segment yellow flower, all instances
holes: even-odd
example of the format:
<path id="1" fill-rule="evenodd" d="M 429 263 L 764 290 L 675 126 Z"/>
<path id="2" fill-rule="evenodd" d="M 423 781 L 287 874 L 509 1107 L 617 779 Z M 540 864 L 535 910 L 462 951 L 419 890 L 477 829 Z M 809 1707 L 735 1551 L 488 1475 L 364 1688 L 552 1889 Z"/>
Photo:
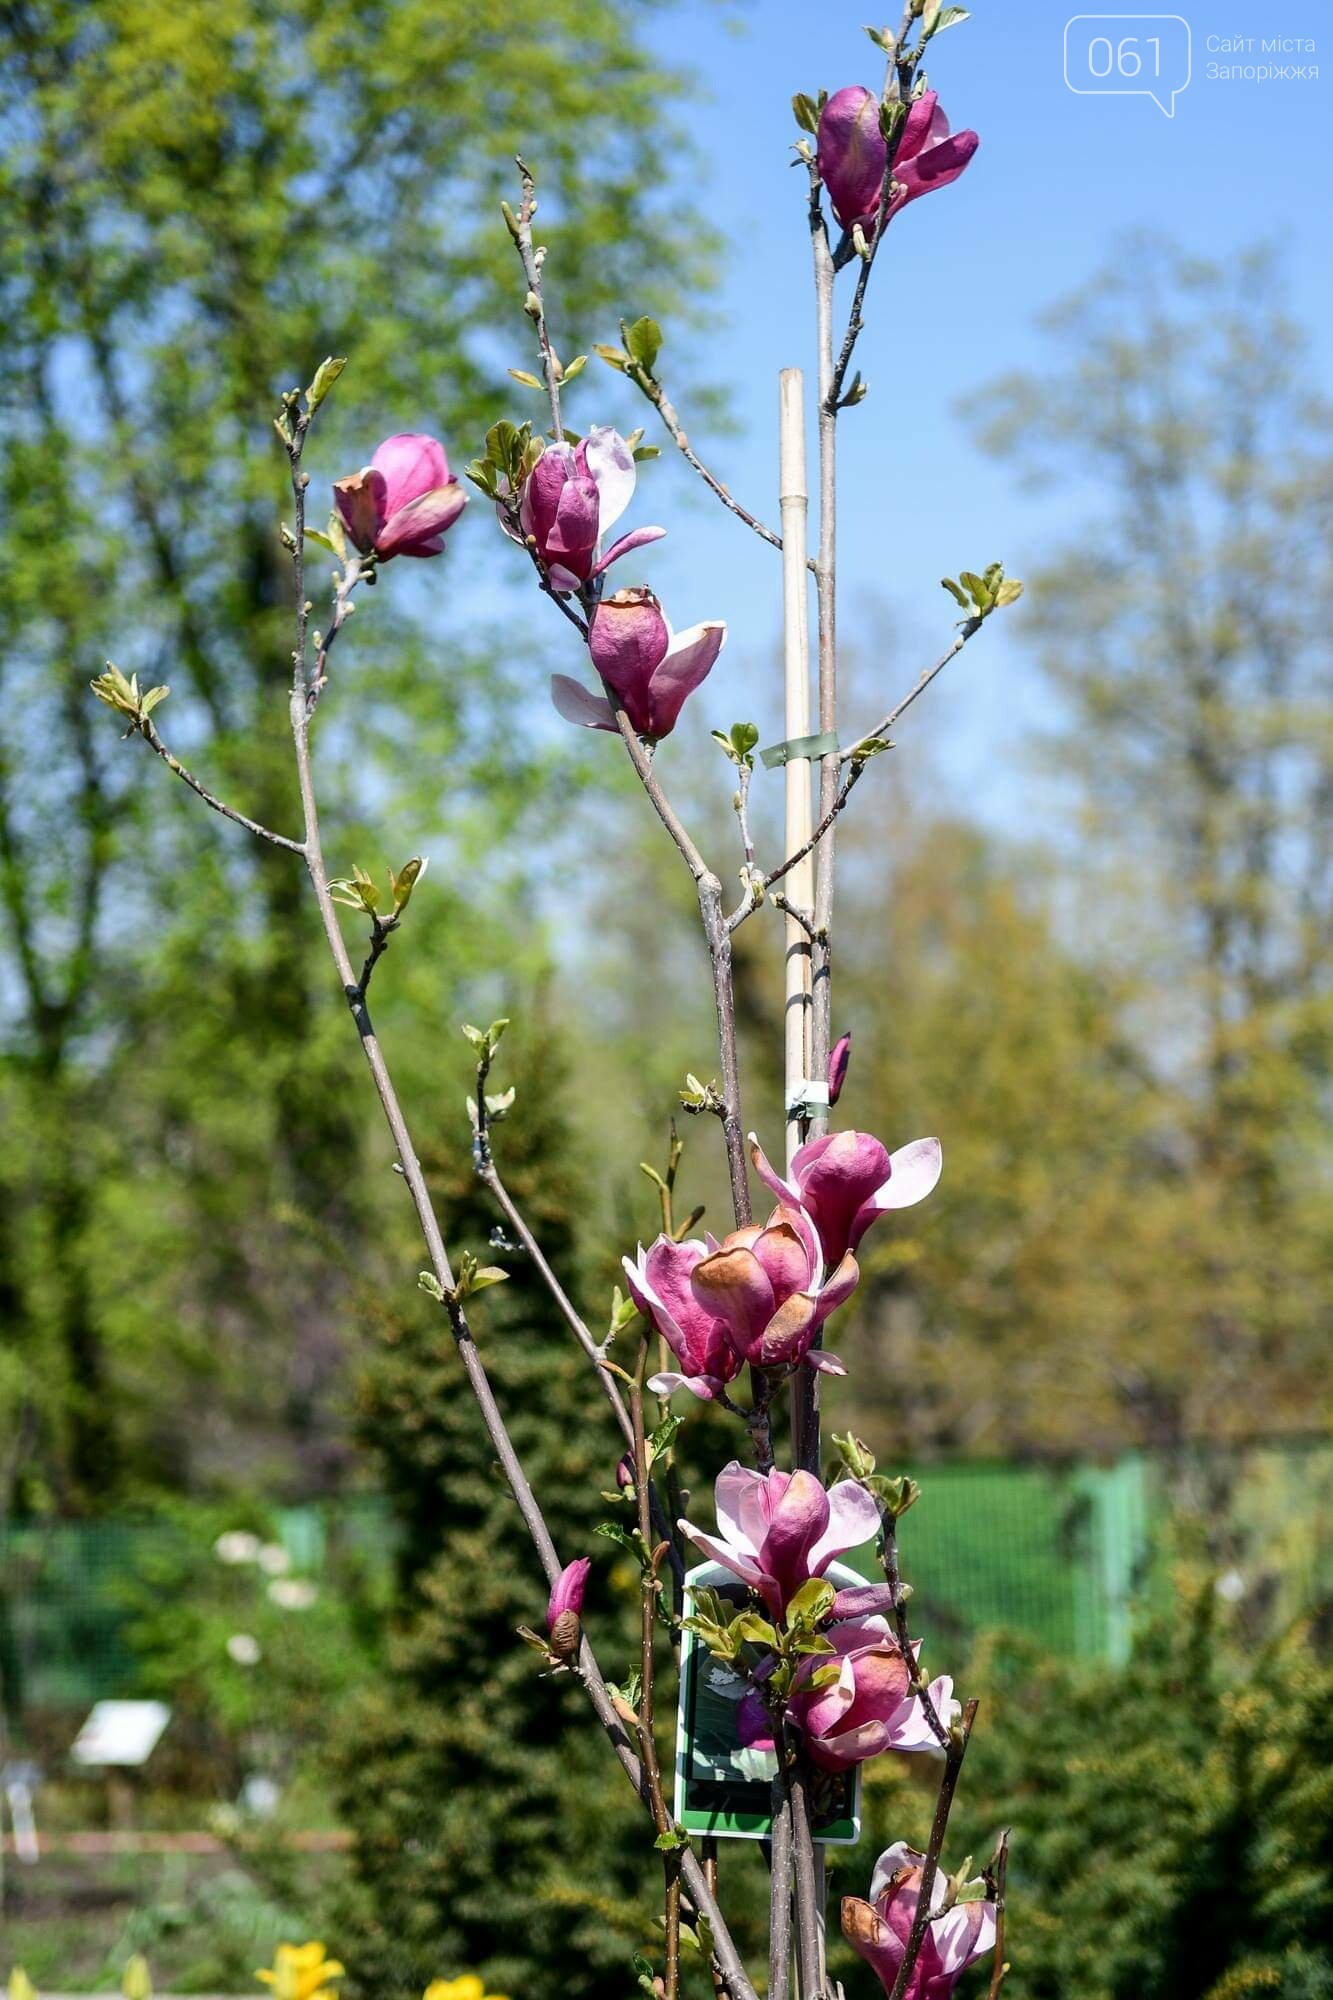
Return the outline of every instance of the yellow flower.
<path id="1" fill-rule="evenodd" d="M 273 1968 L 257 1970 L 256 1977 L 273 1989 L 274 2000 L 336 2000 L 328 1983 L 343 1976 L 344 1968 L 340 1963 L 326 1957 L 322 1942 L 311 1941 L 299 1946 L 283 1943 L 277 1947 Z"/>
<path id="2" fill-rule="evenodd" d="M 466 1974 L 452 1980 L 437 1979 L 429 1984 L 423 1996 L 423 2000 L 509 2000 L 507 1995 L 486 1995 L 482 1979 L 474 1974 Z"/>
<path id="3" fill-rule="evenodd" d="M 125 2000 L 152 2000 L 153 1990 L 149 1966 L 143 1955 L 135 1953 L 127 1962 L 124 1970 L 121 1990 Z"/>

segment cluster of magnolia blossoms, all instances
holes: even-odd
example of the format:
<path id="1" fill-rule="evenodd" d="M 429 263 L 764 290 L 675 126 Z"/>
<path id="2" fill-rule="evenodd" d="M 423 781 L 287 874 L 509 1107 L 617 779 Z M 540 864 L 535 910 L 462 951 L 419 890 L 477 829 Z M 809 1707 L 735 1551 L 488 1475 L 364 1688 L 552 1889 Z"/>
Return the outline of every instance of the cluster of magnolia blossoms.
<path id="1" fill-rule="evenodd" d="M 837 219 L 845 231 L 872 234 L 878 217 L 890 148 L 884 132 L 881 99 L 860 85 L 843 88 L 827 99 L 819 116 L 816 163 Z M 892 189 L 885 213 L 885 223 L 912 201 L 959 178 L 980 144 L 976 131 L 952 132 L 935 92 L 927 90 L 908 107 L 894 157 Z"/>
<path id="2" fill-rule="evenodd" d="M 637 483 L 632 447 L 613 427 L 593 426 L 576 447 L 563 442 L 545 445 L 517 493 L 499 507 L 500 522 L 508 534 L 528 547 L 549 588 L 559 596 L 579 594 L 590 607 L 587 641 L 591 663 L 606 693 L 598 695 L 567 674 L 551 677 L 553 703 L 564 719 L 582 726 L 615 732 L 617 707 L 621 707 L 638 735 L 658 741 L 674 730 L 685 700 L 709 674 L 726 640 L 726 625 L 710 620 L 675 634 L 655 594 L 643 585 L 602 596 L 606 570 L 630 552 L 662 538 L 665 529 L 647 524 L 622 535 L 603 553 L 602 538 L 630 504 Z"/>
<path id="3" fill-rule="evenodd" d="M 506 491 L 497 506 L 504 532 L 529 550 L 548 589 L 560 597 L 578 595 L 588 611 L 587 651 L 603 692 L 598 694 L 566 674 L 551 677 L 552 700 L 564 720 L 615 733 L 617 708 L 623 709 L 638 736 L 657 741 L 673 732 L 687 697 L 705 681 L 726 642 L 726 625 L 710 619 L 675 633 L 654 592 L 640 585 L 603 596 L 605 574 L 623 556 L 661 538 L 666 530 L 653 524 L 632 529 L 603 550 L 603 539 L 633 498 L 637 477 L 633 449 L 612 427 L 594 426 L 578 444 L 534 442 L 535 459 L 515 491 Z M 398 434 L 381 444 L 367 467 L 334 483 L 334 501 L 342 527 L 360 555 L 383 563 L 396 555 L 427 557 L 443 552 L 445 534 L 460 515 L 468 497 L 450 472 L 444 447 L 429 435 Z"/>
<path id="4" fill-rule="evenodd" d="M 838 1556 L 869 1541 L 880 1528 L 879 1504 L 863 1485 L 848 1478 L 826 1491 L 819 1478 L 805 1471 L 758 1473 L 732 1461 L 719 1476 L 715 1485 L 716 1535 L 682 1520 L 680 1528 L 698 1547 L 753 1591 L 773 1622 L 756 1629 L 760 1647 L 769 1635 L 775 1648 L 754 1665 L 750 1690 L 738 1705 L 738 1730 L 743 1747 L 775 1749 L 779 1717 L 799 1736 L 813 1764 L 829 1772 L 841 1771 L 889 1750 L 918 1751 L 938 1749 L 939 1739 L 915 1687 L 915 1659 L 904 1656 L 888 1620 L 894 1599 L 888 1583 L 808 1594 Z M 952 1680 L 942 1675 L 926 1691 L 935 1716 L 945 1728 L 956 1714 Z"/>
<path id="5" fill-rule="evenodd" d="M 860 1274 L 854 1251 L 877 1215 L 913 1205 L 928 1196 L 938 1180 L 942 1163 L 939 1142 L 932 1138 L 914 1142 L 891 1155 L 873 1135 L 852 1131 L 816 1139 L 797 1151 L 786 1179 L 776 1174 L 752 1135 L 752 1155 L 759 1175 L 779 1198 L 768 1221 L 734 1231 L 723 1239 L 677 1241 L 665 1234 L 623 1262 L 630 1295 L 681 1364 L 679 1370 L 658 1374 L 649 1385 L 661 1395 L 683 1388 L 702 1400 L 719 1398 L 746 1363 L 766 1369 L 806 1366 L 834 1374 L 845 1372 L 837 1356 L 814 1344 L 831 1313 L 853 1294 Z M 845 1073 L 846 1054 L 835 1051 Z"/>

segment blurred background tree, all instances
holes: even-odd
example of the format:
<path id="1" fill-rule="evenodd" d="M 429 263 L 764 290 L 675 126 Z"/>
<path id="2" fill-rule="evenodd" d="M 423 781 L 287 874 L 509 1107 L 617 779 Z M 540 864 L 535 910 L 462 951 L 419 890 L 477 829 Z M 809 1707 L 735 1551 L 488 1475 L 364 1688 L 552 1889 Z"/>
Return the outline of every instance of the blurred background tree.
<path id="1" fill-rule="evenodd" d="M 701 278 L 707 241 L 693 225 L 660 235 L 654 211 L 679 83 L 642 51 L 636 5 L 517 5 L 493 38 L 465 4 L 202 6 L 49 3 L 4 8 L 0 191 L 9 220 L 0 278 L 7 337 L 0 363 L 0 444 L 8 492 L 0 554 L 12 581 L 0 613 L 0 894 L 6 926 L 3 1218 L 4 1317 L 21 1364 L 7 1373 L 3 1472 L 15 1504 L 79 1507 L 194 1478 L 257 1474 L 314 1489 L 346 1471 L 337 1397 L 347 1296 L 308 1233 L 365 1226 L 357 1160 L 367 1119 L 346 1077 L 337 1002 L 311 960 L 302 881 L 287 857 L 200 825 L 190 802 L 153 783 L 90 711 L 85 683 L 114 642 L 124 665 L 173 684 L 172 740 L 262 820 L 290 824 L 296 805 L 283 729 L 287 572 L 276 535 L 282 476 L 265 415 L 280 388 L 327 352 L 353 352 L 313 475 L 322 485 L 392 429 L 446 430 L 460 460 L 493 410 L 514 302 L 512 254 L 495 217 L 507 164 L 541 103 L 543 207 L 559 225 L 561 324 L 589 336 L 629 294 L 664 312 Z M 357 705 L 357 730 L 327 724 L 338 851 L 380 866 L 406 857 L 383 843 L 434 838 L 440 893 L 422 926 L 458 985 L 521 957 L 521 922 L 482 946 L 439 864 L 467 857 L 471 896 L 522 897 L 511 837 L 559 813 L 570 765 L 510 727 L 523 661 L 472 626 L 441 661 L 439 572 L 376 608 L 375 695 Z M 357 818 L 374 801 L 374 837 Z"/>

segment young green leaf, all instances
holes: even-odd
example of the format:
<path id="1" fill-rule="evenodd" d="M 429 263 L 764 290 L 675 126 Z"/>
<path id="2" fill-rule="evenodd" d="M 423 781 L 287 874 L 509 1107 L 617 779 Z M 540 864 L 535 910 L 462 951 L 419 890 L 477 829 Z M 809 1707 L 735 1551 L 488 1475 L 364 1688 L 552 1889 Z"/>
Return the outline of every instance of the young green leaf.
<path id="1" fill-rule="evenodd" d="M 627 328 L 625 333 L 626 347 L 633 362 L 646 373 L 651 375 L 663 343 L 661 328 L 655 320 L 644 316 Z"/>
<path id="2" fill-rule="evenodd" d="M 313 415 L 343 371 L 346 365 L 346 357 L 329 356 L 320 364 L 306 392 L 306 401 L 309 412 Z"/>

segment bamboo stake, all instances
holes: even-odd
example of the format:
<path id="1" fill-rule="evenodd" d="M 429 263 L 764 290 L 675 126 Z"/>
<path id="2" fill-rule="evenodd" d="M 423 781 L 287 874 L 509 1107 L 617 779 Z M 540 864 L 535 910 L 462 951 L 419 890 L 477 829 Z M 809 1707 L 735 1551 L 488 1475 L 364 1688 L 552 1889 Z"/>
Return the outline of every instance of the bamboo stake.
<path id="1" fill-rule="evenodd" d="M 807 574 L 807 489 L 803 372 L 788 368 L 780 374 L 780 498 L 783 569 L 785 736 L 789 742 L 810 735 L 811 688 Z M 786 1158 L 788 1166 L 805 1137 L 804 1094 L 810 1075 L 813 1011 L 811 938 L 808 929 L 790 916 L 786 919 L 785 986 L 785 1054 Z M 809 840 L 813 828 L 810 759 L 790 757 L 786 764 L 785 817 L 786 853 L 794 853 Z M 825 1873 L 823 1844 L 813 1845 L 819 1991 L 823 1991 L 825 1952 Z M 814 908 L 814 865 L 809 855 L 791 871 L 787 900 L 810 919 Z M 816 1995 L 803 1990 L 802 2000 L 816 2000 Z"/>
<path id="2" fill-rule="evenodd" d="M 783 565 L 785 735 L 788 741 L 810 735 L 810 657 L 807 600 L 807 487 L 802 370 L 786 369 L 780 374 L 780 498 Z M 809 1070 L 812 1005 L 811 944 L 807 931 L 790 916 L 786 920 L 785 981 L 785 1053 L 786 1155 L 788 1164 L 805 1135 L 799 1109 Z M 797 852 L 812 832 L 810 759 L 793 757 L 786 764 L 785 825 L 788 853 Z M 791 871 L 787 899 L 808 917 L 813 914 L 814 870 L 808 858 Z"/>

